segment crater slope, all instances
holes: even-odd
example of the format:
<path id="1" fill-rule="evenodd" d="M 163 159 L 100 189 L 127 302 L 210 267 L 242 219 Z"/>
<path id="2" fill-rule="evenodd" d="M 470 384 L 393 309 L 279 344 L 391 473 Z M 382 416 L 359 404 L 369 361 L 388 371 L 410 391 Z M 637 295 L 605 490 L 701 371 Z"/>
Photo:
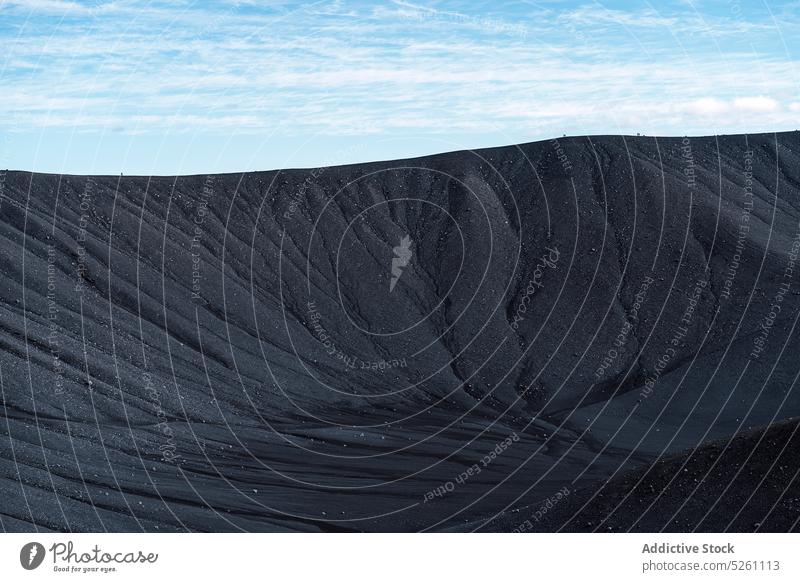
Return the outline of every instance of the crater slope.
<path id="1" fill-rule="evenodd" d="M 519 529 L 515 519 L 563 490 L 593 490 L 614 477 L 651 466 L 675 476 L 684 492 L 687 478 L 703 481 L 705 468 L 683 475 L 671 455 L 717 442 L 800 414 L 797 391 L 800 221 L 800 132 L 702 138 L 578 137 L 405 160 L 325 168 L 182 177 L 68 176 L 6 172 L 0 202 L 0 499 L 0 523 L 5 531 L 408 531 L 485 528 Z M 615 527 L 694 529 L 695 522 L 637 521 L 642 504 L 621 507 Z M 723 529 L 747 503 L 727 490 L 705 529 Z M 772 529 L 790 529 L 800 515 L 799 505 L 770 489 L 783 516 Z M 769 455 L 742 456 L 744 474 L 761 471 Z M 798 459 L 781 460 L 793 492 Z M 573 529 L 597 530 L 598 518 L 571 520 Z M 748 437 L 735 447 L 764 448 Z"/>

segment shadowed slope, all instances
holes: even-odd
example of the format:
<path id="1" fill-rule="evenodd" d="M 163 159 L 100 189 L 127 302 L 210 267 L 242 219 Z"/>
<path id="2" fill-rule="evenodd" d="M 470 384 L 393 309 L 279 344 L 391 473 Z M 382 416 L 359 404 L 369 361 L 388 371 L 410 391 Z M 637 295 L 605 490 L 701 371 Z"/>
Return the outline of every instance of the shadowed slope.
<path id="1" fill-rule="evenodd" d="M 794 261 L 800 216 L 800 137 L 796 133 L 712 138 L 583 137 L 399 161 L 317 169 L 190 177 L 75 177 L 10 172 L 6 177 L 0 213 L 2 432 L 0 466 L 4 529 L 109 530 L 435 530 L 492 516 L 511 506 L 529 505 L 566 486 L 576 488 L 669 453 L 800 413 L 796 392 L 798 287 Z M 397 277 L 392 264 L 405 236 L 412 255 Z M 513 434 L 518 439 L 493 457 L 490 452 Z M 477 463 L 480 472 L 456 479 Z"/>
<path id="2" fill-rule="evenodd" d="M 480 527 L 480 531 L 505 531 L 517 528 L 527 531 L 676 532 L 696 531 L 709 532 L 797 531 L 800 524 L 800 433 L 795 419 L 737 434 L 733 438 L 708 443 L 616 477 L 600 486 L 576 491 L 557 500 L 511 511 Z"/>

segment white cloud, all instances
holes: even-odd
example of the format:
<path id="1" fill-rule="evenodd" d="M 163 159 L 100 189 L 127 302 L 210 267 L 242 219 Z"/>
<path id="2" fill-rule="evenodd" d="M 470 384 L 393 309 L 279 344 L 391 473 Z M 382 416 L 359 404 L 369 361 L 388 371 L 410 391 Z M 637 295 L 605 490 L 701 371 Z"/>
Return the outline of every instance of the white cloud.
<path id="1" fill-rule="evenodd" d="M 4 2 L 0 3 L 0 10 L 4 7 L 18 8 L 38 12 L 44 12 L 60 14 L 71 13 L 88 13 L 90 8 L 75 2 L 64 0 L 7 0 Z"/>
<path id="2" fill-rule="evenodd" d="M 547 131 L 559 134 L 568 127 L 599 128 L 604 132 L 659 123 L 674 127 L 678 135 L 694 123 L 712 127 L 731 125 L 733 118 L 746 118 L 766 126 L 784 123 L 799 111 L 787 99 L 797 94 L 792 62 L 779 53 L 755 61 L 750 53 L 678 50 L 671 35 L 651 35 L 648 50 L 635 54 L 602 31 L 606 23 L 646 27 L 672 25 L 678 16 L 663 17 L 654 11 L 632 12 L 581 9 L 570 13 L 543 12 L 520 24 L 538 34 L 510 35 L 503 21 L 456 12 L 431 9 L 406 2 L 366 9 L 357 17 L 335 5 L 313 12 L 243 14 L 236 10 L 170 8 L 158 3 L 143 11 L 122 0 L 111 9 L 93 13 L 92 23 L 65 23 L 55 35 L 34 28 L 23 37 L 0 36 L 10 49 L 6 62 L 19 68 L 0 71 L 4 89 L 0 127 L 73 127 L 77 129 L 136 126 L 138 131 L 161 132 L 165 127 L 245 133 L 280 127 L 280 131 L 359 135 L 369 133 L 483 131 Z M 588 38 L 579 46 L 557 26 L 565 18 L 578 23 Z M 57 0 L 29 0 L 15 5 L 69 7 L 76 3 Z M 757 75 L 744 75 L 734 65 L 745 58 Z M 422 12 L 426 18 L 398 18 L 397 10 Z"/>
<path id="3" fill-rule="evenodd" d="M 738 113 L 761 114 L 775 113 L 781 111 L 781 104 L 774 98 L 761 95 L 757 96 L 740 97 L 728 100 L 711 97 L 694 100 L 678 108 L 684 111 L 697 115 L 714 117 Z"/>
<path id="4" fill-rule="evenodd" d="M 780 104 L 775 99 L 764 96 L 757 96 L 753 97 L 744 97 L 733 99 L 733 107 L 738 110 L 748 112 L 763 113 L 776 111 L 780 108 Z"/>
<path id="5" fill-rule="evenodd" d="M 667 32 L 678 37 L 688 34 L 700 34 L 712 37 L 723 37 L 745 33 L 770 32 L 774 34 L 779 32 L 774 22 L 766 21 L 757 21 L 750 18 L 738 17 L 731 11 L 731 16 L 714 16 L 698 12 L 696 4 L 686 11 L 666 13 L 666 8 L 659 6 L 663 11 L 652 8 L 621 10 L 609 8 L 600 3 L 596 2 L 562 13 L 560 19 L 569 25 L 585 27 L 591 29 L 601 26 L 614 26 L 619 27 L 635 40 L 635 35 L 642 35 L 642 40 L 649 41 L 649 36 L 654 28 L 661 33 Z"/>
<path id="6" fill-rule="evenodd" d="M 729 103 L 716 98 L 702 98 L 687 103 L 684 108 L 687 112 L 703 116 L 716 116 L 730 112 L 731 106 Z"/>
<path id="7" fill-rule="evenodd" d="M 626 11 L 610 9 L 599 4 L 583 6 L 563 14 L 562 19 L 583 25 L 595 25 L 599 23 L 608 23 L 632 27 L 674 27 L 679 23 L 678 19 L 673 17 L 666 17 L 651 9 L 640 11 Z"/>

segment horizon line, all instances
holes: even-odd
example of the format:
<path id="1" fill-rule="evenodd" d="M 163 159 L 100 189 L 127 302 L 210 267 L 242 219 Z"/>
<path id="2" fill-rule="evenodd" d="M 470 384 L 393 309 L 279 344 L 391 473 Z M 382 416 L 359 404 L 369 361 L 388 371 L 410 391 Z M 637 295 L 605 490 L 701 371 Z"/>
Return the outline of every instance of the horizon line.
<path id="1" fill-rule="evenodd" d="M 68 177 L 82 177 L 89 176 L 101 178 L 127 177 L 132 178 L 169 178 L 211 176 L 226 176 L 278 172 L 311 171 L 320 169 L 341 168 L 370 164 L 393 162 L 405 162 L 438 156 L 518 147 L 561 140 L 567 140 L 601 138 L 646 139 L 666 140 L 690 138 L 695 139 L 715 139 L 728 137 L 765 136 L 798 133 L 800 129 L 787 130 L 693 135 L 661 135 L 642 133 L 633 134 L 625 133 L 606 133 L 556 136 L 547 138 L 500 145 L 439 151 L 425 154 L 389 159 L 373 159 L 341 164 L 310 166 L 292 166 L 254 170 L 238 170 L 221 172 L 179 173 L 133 174 L 49 172 L 7 168 L 0 170 L 0 174 L 5 175 L 11 173 Z"/>

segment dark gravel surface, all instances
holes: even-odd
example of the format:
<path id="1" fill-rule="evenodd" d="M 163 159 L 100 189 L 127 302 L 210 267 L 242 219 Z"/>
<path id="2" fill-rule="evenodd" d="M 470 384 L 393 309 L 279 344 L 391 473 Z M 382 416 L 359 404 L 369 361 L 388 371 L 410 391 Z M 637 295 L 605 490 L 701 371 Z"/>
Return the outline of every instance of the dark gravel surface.
<path id="1" fill-rule="evenodd" d="M 483 531 L 648 532 L 780 532 L 799 531 L 800 520 L 800 421 L 794 419 L 737 434 L 733 438 L 714 441 L 619 475 L 597 486 L 588 487 L 550 501 L 512 510 L 489 522 L 473 525 Z"/>
<path id="2" fill-rule="evenodd" d="M 563 513 L 611 477 L 610 490 L 557 526 L 572 529 L 753 530 L 789 530 L 800 515 L 795 485 L 796 455 L 777 459 L 749 432 L 798 415 L 800 266 L 796 265 L 800 216 L 800 133 L 700 138 L 580 137 L 407 160 L 315 169 L 184 177 L 64 176 L 6 172 L 0 200 L 0 526 L 7 531 L 423 531 L 485 527 L 517 528 L 516 516 L 568 489 Z M 653 467 L 654 496 L 674 478 L 652 510 L 640 488 L 604 522 L 609 505 L 645 467 Z M 709 462 L 713 446 L 743 432 L 724 468 Z M 674 455 L 697 450 L 685 472 Z M 778 423 L 767 434 L 777 442 L 786 436 Z M 773 503 L 783 482 L 793 496 Z M 769 477 L 761 488 L 751 480 L 760 473 Z M 728 474 L 738 462 L 744 469 L 738 478 Z"/>

